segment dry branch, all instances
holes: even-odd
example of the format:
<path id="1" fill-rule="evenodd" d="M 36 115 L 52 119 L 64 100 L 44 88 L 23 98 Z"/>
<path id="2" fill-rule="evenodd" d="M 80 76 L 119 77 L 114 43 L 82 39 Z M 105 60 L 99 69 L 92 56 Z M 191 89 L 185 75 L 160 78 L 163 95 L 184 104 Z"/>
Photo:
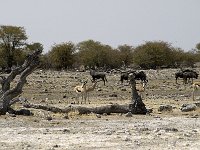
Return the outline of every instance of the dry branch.
<path id="1" fill-rule="evenodd" d="M 2 77 L 1 75 L 0 82 L 1 86 L 2 84 L 2 88 L 0 92 L 0 114 L 5 114 L 9 109 L 12 104 L 15 104 L 13 103 L 18 101 L 14 100 L 12 99 L 14 99 L 19 95 L 22 93 L 22 89 L 23 87 L 26 82 L 26 77 L 33 72 L 35 68 L 39 65 L 39 56 L 41 53 L 41 51 L 39 49 L 32 54 L 27 56 L 27 57 L 22 66 L 17 67 L 11 71 L 11 73 L 6 77 Z M 16 85 L 16 86 L 11 89 L 10 85 L 17 75 L 20 75 L 20 77 Z"/>

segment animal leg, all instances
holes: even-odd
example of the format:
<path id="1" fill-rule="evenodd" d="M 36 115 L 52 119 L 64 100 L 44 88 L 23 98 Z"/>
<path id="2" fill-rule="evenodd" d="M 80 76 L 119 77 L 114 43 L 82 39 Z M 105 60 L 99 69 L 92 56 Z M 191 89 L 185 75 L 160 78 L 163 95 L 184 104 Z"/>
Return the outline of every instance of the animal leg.
<path id="1" fill-rule="evenodd" d="M 195 99 L 195 90 L 193 90 L 192 94 L 193 102 Z"/>
<path id="2" fill-rule="evenodd" d="M 89 96 L 89 92 L 87 95 L 88 101 L 89 105 L 90 103 Z"/>
<path id="3" fill-rule="evenodd" d="M 79 94 L 77 94 L 76 97 L 74 104 L 78 104 L 79 102 Z"/>
<path id="4" fill-rule="evenodd" d="M 197 89 L 196 85 L 195 86 L 194 84 L 193 89 L 192 95 L 193 101 L 195 101 L 195 97 Z"/>
<path id="5" fill-rule="evenodd" d="M 87 93 L 84 93 L 84 97 L 85 103 L 86 104 L 87 97 Z"/>

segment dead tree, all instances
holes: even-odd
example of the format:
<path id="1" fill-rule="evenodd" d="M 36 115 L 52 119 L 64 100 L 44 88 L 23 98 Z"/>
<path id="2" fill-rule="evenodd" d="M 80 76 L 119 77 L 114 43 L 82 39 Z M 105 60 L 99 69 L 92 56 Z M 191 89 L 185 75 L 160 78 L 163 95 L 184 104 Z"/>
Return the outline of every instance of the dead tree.
<path id="1" fill-rule="evenodd" d="M 131 101 L 129 105 L 129 111 L 133 114 L 146 114 L 147 112 L 147 110 L 144 103 L 143 102 L 141 97 L 138 93 L 136 89 L 135 75 L 132 72 L 130 75 L 129 73 L 131 87 L 132 91 L 132 97 Z"/>
<path id="2" fill-rule="evenodd" d="M 11 110 L 10 106 L 19 101 L 20 101 L 20 98 L 16 98 L 22 93 L 22 89 L 26 81 L 27 76 L 31 74 L 39 64 L 39 55 L 41 54 L 41 50 L 38 50 L 33 53 L 27 56 L 27 57 L 22 65 L 13 69 L 10 74 L 6 77 L 4 76 L 0 76 L 0 84 L 2 85 L 2 89 L 0 91 L 0 115 L 6 114 L 9 110 Z M 11 82 L 15 79 L 17 75 L 19 75 L 19 79 L 15 86 L 12 89 L 11 86 Z"/>

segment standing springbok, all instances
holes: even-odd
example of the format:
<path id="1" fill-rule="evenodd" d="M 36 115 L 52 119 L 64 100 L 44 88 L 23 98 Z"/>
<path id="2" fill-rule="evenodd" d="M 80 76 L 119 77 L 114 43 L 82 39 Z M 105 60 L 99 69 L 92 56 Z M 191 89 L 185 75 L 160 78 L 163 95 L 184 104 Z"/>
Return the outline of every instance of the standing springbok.
<path id="1" fill-rule="evenodd" d="M 88 87 L 86 87 L 86 97 L 88 98 L 88 102 L 90 105 L 89 96 L 89 92 L 93 91 L 95 88 L 97 84 L 97 81 L 92 81 L 93 83 L 93 85 Z M 85 100 L 85 105 L 86 103 L 86 98 Z"/>
<path id="2" fill-rule="evenodd" d="M 83 98 L 86 102 L 86 87 L 87 81 L 85 81 L 81 84 L 83 85 L 79 85 L 74 88 L 74 90 L 77 94 L 76 99 L 76 101 L 77 99 L 79 104 L 79 101 L 78 97 L 81 93 L 82 99 L 83 102 Z"/>
<path id="3" fill-rule="evenodd" d="M 194 82 L 192 86 L 193 88 L 192 97 L 194 102 L 195 98 L 195 94 L 200 88 L 200 82 Z"/>

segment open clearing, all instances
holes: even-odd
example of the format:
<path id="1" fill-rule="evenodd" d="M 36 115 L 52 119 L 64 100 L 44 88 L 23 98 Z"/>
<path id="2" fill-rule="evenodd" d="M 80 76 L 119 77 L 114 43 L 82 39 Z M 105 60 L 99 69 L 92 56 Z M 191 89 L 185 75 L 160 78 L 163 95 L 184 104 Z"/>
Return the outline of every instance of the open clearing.
<path id="1" fill-rule="evenodd" d="M 174 73 L 178 70 L 174 69 L 167 69 L 163 70 L 145 70 L 149 81 L 146 92 L 142 94 L 144 102 L 147 108 L 154 109 L 150 115 L 134 115 L 131 117 L 126 117 L 125 114 L 116 114 L 96 116 L 96 114 L 78 115 L 76 111 L 65 114 L 54 113 L 42 110 L 30 109 L 34 114 L 33 116 L 13 116 L 8 114 L 4 116 L 0 116 L 0 130 L 1 134 L 0 143 L 0 149 L 59 149 L 70 149 L 75 150 L 80 149 L 84 150 L 105 149 L 113 150 L 122 149 L 182 149 L 199 149 L 200 145 L 200 126 L 199 107 L 196 111 L 186 112 L 181 112 L 180 107 L 184 104 L 194 103 L 192 100 L 192 88 L 190 84 L 183 86 L 181 78 L 176 85 L 175 82 Z M 65 72 L 37 70 L 27 78 L 27 83 L 21 96 L 27 98 L 28 101 L 35 104 L 47 105 L 64 108 L 74 102 L 76 95 L 73 89 L 76 85 L 80 85 L 79 79 L 85 80 L 88 78 L 88 84 L 91 85 L 89 72 Z M 90 93 L 91 104 L 81 104 L 84 106 L 92 107 L 111 104 L 111 103 L 128 104 L 131 98 L 131 91 L 130 87 L 126 81 L 123 85 L 119 82 L 120 74 L 107 74 L 108 81 L 104 87 L 103 82 L 98 82 L 97 86 L 94 91 Z M 169 112 L 159 112 L 158 109 L 161 105 L 171 105 L 174 109 Z M 23 106 L 19 103 L 14 106 L 16 109 Z M 46 119 L 51 116 L 52 120 Z M 200 70 L 196 69 L 199 74 Z"/>

